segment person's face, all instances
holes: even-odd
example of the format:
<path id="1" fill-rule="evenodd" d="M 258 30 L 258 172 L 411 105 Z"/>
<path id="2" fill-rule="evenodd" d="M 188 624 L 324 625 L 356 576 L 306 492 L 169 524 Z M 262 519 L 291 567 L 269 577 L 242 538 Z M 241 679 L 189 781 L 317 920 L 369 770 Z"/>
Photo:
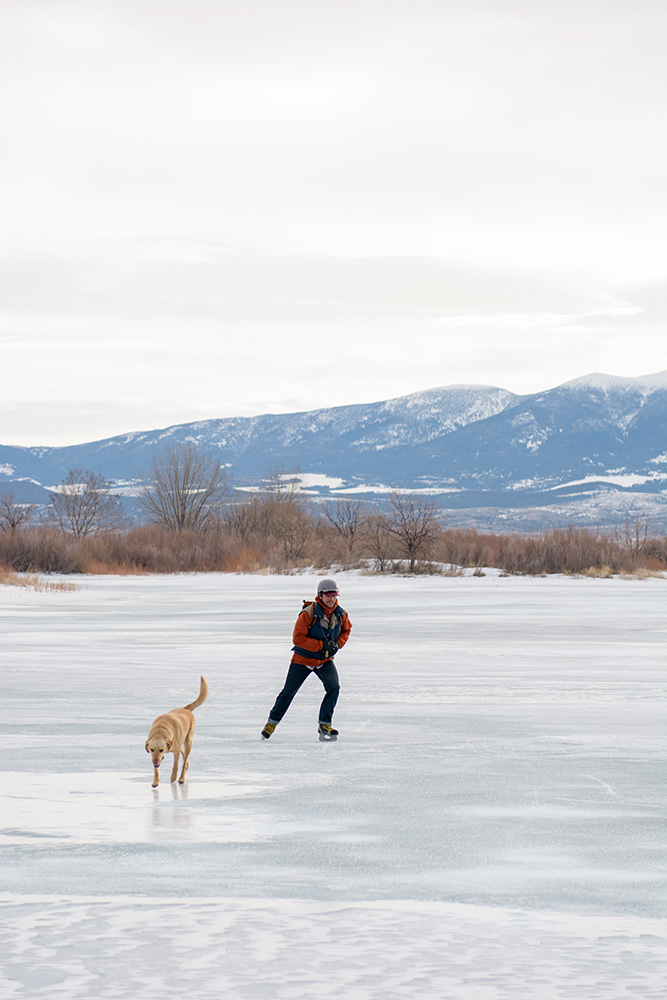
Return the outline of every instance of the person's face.
<path id="1" fill-rule="evenodd" d="M 321 592 L 320 596 L 324 604 L 327 608 L 331 608 L 335 605 L 338 594 L 336 591 L 328 591 L 326 592 Z"/>

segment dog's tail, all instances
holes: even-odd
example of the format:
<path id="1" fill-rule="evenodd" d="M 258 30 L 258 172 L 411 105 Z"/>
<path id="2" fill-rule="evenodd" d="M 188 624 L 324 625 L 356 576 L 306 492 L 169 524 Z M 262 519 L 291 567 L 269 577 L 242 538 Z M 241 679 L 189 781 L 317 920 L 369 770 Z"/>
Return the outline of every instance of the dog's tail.
<path id="1" fill-rule="evenodd" d="M 206 699 L 208 695 L 208 686 L 206 681 L 202 675 L 200 678 L 200 689 L 199 694 L 195 701 L 183 707 L 191 711 L 201 705 Z"/>

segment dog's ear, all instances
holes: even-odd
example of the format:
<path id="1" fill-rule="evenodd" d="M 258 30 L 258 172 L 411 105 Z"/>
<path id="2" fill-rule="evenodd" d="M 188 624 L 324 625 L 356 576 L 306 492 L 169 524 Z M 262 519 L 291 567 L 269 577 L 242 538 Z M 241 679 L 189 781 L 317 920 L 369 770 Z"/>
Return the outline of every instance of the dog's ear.
<path id="1" fill-rule="evenodd" d="M 173 742 L 172 740 L 168 740 L 166 741 L 167 745 L 167 751 L 165 752 L 171 752 L 172 748 Z"/>
<path id="2" fill-rule="evenodd" d="M 148 741 L 148 739 L 145 744 L 145 746 L 146 752 L 150 752 Z"/>

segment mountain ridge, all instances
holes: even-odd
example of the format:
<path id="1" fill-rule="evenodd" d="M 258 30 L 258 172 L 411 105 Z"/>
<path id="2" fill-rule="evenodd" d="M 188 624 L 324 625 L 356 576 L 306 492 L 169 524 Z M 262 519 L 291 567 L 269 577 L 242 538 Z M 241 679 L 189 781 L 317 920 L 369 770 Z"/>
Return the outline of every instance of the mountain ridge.
<path id="1" fill-rule="evenodd" d="M 229 467 L 238 486 L 257 487 L 273 466 L 320 480 L 307 491 L 316 498 L 353 493 L 380 500 L 392 489 L 426 491 L 451 515 L 463 520 L 466 510 L 476 524 L 498 526 L 508 510 L 524 512 L 513 516 L 518 526 L 553 520 L 564 523 L 592 517 L 597 495 L 600 524 L 630 516 L 649 516 L 664 524 L 667 493 L 667 371 L 632 378 L 595 372 L 534 394 L 519 395 L 497 386 L 456 384 L 428 389 L 382 401 L 279 414 L 207 419 L 146 431 L 131 432 L 78 445 L 20 448 L 0 445 L 0 492 L 12 491 L 31 502 L 46 502 L 49 487 L 61 482 L 71 467 L 100 472 L 126 494 L 146 475 L 153 454 L 166 444 L 193 442 Z"/>

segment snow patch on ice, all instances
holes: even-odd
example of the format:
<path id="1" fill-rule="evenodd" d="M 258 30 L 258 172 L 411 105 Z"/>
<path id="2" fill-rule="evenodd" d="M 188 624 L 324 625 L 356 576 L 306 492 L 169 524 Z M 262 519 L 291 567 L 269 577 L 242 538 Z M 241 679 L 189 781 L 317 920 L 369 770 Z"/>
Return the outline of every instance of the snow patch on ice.
<path id="1" fill-rule="evenodd" d="M 3 996 L 31 1000 L 57 996 L 77 1000 L 101 997 L 146 1000 L 179 995 L 191 1000 L 271 997 L 277 1000 L 310 1000 L 323 994 L 345 1000 L 400 1000 L 411 997 L 445 1000 L 504 1000 L 521 996 L 551 1000 L 569 997 L 590 1000 L 616 1000 L 631 995 L 647 1000 L 660 998 L 665 968 L 665 927 L 662 921 L 637 917 L 578 917 L 558 912 L 534 912 L 442 902 L 424 903 L 392 900 L 337 903 L 283 899 L 252 900 L 224 897 L 215 900 L 176 896 L 169 900 L 131 896 L 0 896 L 4 961 L 0 982 Z"/>

